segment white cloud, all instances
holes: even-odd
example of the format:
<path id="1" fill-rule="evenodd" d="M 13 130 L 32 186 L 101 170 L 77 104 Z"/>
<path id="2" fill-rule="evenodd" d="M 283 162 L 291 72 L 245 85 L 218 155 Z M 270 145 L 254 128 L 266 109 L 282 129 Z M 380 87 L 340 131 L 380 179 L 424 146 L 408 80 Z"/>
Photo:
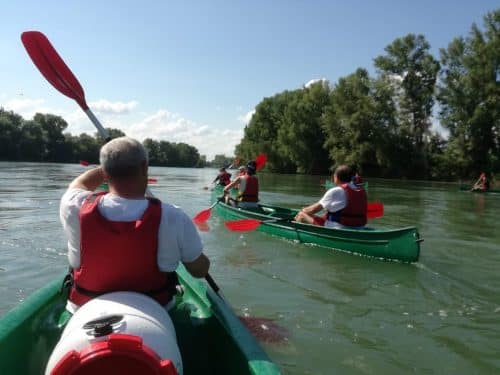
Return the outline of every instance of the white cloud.
<path id="1" fill-rule="evenodd" d="M 185 118 L 179 114 L 173 113 L 165 109 L 161 109 L 152 114 L 147 114 L 134 112 L 135 116 L 144 115 L 143 119 L 137 122 L 131 121 L 131 113 L 139 104 L 135 101 L 124 102 L 118 101 L 114 102 L 102 99 L 100 101 L 88 103 L 104 127 L 109 127 L 119 129 L 129 135 L 142 141 L 147 138 L 151 138 L 155 140 L 164 140 L 177 143 L 181 142 L 189 144 L 197 148 L 201 155 L 206 155 L 210 161 L 217 154 L 234 155 L 234 148 L 241 140 L 243 136 L 243 129 L 225 129 L 215 128 L 205 124 L 200 124 Z M 7 110 L 11 110 L 21 115 L 26 119 L 31 119 L 36 112 L 56 114 L 64 118 L 68 123 L 67 131 L 75 135 L 83 133 L 94 134 L 96 130 L 82 110 L 75 105 L 75 109 L 70 112 L 54 109 L 46 105 L 44 99 L 14 98 L 0 104 Z M 249 120 L 255 111 L 251 111 L 242 117 Z"/>
<path id="2" fill-rule="evenodd" d="M 221 129 L 214 128 L 204 124 L 199 124 L 185 118 L 178 114 L 162 109 L 137 123 L 133 124 L 126 129 L 123 129 L 127 134 L 142 141 L 147 138 L 151 138 L 155 140 L 163 140 L 177 143 L 181 142 L 189 144 L 197 148 L 201 155 L 206 155 L 209 160 L 217 154 L 233 155 L 235 146 L 240 142 L 243 135 L 243 130 Z"/>
<path id="3" fill-rule="evenodd" d="M 62 114 L 62 111 L 50 107 L 46 105 L 44 99 L 20 98 L 15 98 L 6 101 L 3 105 L 4 109 L 15 112 L 20 115 L 25 119 L 30 119 L 37 113 L 48 113 L 60 115 Z"/>
<path id="4" fill-rule="evenodd" d="M 119 101 L 113 102 L 103 99 L 95 102 L 89 103 L 89 107 L 94 111 L 98 113 L 105 114 L 126 114 L 131 112 L 136 107 L 138 103 L 135 101 L 123 102 Z"/>
<path id="5" fill-rule="evenodd" d="M 307 88 L 316 83 L 321 82 L 324 86 L 328 86 L 329 83 L 327 79 L 325 78 L 321 78 L 319 79 L 312 79 L 305 84 L 304 83 L 304 88 Z"/>
<path id="6" fill-rule="evenodd" d="M 249 123 L 252 117 L 255 113 L 255 109 L 252 110 L 243 115 L 238 116 L 238 121 L 239 121 L 245 125 Z"/>

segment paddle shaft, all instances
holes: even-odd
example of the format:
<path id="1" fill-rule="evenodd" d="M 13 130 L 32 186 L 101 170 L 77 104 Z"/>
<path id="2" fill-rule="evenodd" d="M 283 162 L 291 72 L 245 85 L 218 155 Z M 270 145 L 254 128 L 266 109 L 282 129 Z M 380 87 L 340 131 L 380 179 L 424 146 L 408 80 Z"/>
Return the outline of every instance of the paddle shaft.
<path id="1" fill-rule="evenodd" d="M 106 140 L 104 141 L 107 142 L 111 140 L 109 133 L 102 125 L 100 122 L 89 108 L 84 110 L 84 111 L 93 124 L 97 129 L 102 138 Z"/>

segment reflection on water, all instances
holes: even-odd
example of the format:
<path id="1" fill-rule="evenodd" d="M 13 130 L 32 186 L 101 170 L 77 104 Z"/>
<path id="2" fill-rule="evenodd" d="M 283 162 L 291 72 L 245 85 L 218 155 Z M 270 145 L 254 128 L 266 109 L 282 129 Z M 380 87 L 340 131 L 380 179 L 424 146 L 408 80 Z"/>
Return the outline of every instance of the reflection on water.
<path id="1" fill-rule="evenodd" d="M 421 258 L 415 265 L 383 261 L 284 240 L 255 231 L 242 234 L 227 231 L 221 219 L 214 214 L 200 231 L 206 251 L 212 263 L 211 273 L 238 314 L 267 319 L 287 329 L 286 344 L 265 343 L 266 349 L 287 374 L 343 374 L 416 373 L 491 374 L 500 372 L 500 292 L 500 225 L 498 221 L 500 194 L 483 195 L 459 192 L 457 185 L 447 184 L 369 179 L 369 201 L 384 202 L 385 216 L 370 222 L 373 226 L 390 227 L 416 225 L 425 241 L 422 245 Z M 0 163 L 0 315 L 4 313 L 67 268 L 65 242 L 58 218 L 59 200 L 70 180 L 86 169 L 77 165 L 14 163 Z M 191 217 L 209 206 L 210 190 L 204 190 L 218 172 L 214 169 L 153 168 L 149 173 L 159 181 L 151 187 L 159 198 L 182 207 Z M 305 176 L 260 174 L 261 199 L 268 203 L 291 207 L 300 207 L 318 200 L 323 193 L 318 176 Z"/>

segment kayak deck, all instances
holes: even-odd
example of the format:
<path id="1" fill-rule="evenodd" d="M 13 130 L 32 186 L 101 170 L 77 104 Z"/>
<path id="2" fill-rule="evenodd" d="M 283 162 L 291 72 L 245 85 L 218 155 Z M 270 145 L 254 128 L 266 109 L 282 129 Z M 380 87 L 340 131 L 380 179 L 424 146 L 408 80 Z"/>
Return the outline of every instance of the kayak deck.
<path id="1" fill-rule="evenodd" d="M 242 209 L 227 205 L 220 201 L 213 209 L 225 220 L 254 219 L 264 222 L 257 227 L 257 230 L 276 236 L 307 244 L 313 244 L 329 248 L 378 258 L 408 262 L 417 262 L 420 252 L 420 235 L 415 227 L 408 227 L 393 229 L 377 229 L 368 227 L 361 229 L 335 229 L 292 221 L 299 210 L 264 204 L 259 204 L 259 208 L 253 209 Z M 217 200 L 221 189 L 215 188 L 211 197 L 213 202 Z"/>
<path id="2" fill-rule="evenodd" d="M 175 327 L 178 343 L 183 360 L 184 374 L 216 373 L 221 374 L 280 374 L 279 368 L 272 362 L 259 344 L 225 302 L 211 290 L 207 290 L 205 284 L 192 278 L 181 266 L 178 272 L 180 281 L 184 289 L 183 297 L 177 297 L 176 305 L 169 312 Z M 62 281 L 61 277 L 33 294 L 25 301 L 12 310 L 0 320 L 0 368 L 2 374 L 42 374 L 49 357 L 70 317 L 65 309 L 66 297 L 59 291 Z"/>

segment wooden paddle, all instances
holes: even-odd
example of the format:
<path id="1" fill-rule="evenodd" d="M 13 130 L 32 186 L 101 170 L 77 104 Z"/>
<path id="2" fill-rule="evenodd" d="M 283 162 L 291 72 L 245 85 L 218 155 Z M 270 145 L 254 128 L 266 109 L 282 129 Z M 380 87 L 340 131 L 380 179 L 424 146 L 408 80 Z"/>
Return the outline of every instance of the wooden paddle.
<path id="1" fill-rule="evenodd" d="M 258 228 L 261 224 L 272 223 L 283 221 L 292 221 L 288 218 L 279 218 L 277 219 L 262 220 L 254 219 L 245 219 L 230 221 L 224 223 L 227 229 L 231 231 L 240 232 L 244 232 L 254 230 Z M 369 218 L 375 218 L 383 216 L 384 208 L 383 204 L 379 202 L 374 202 L 372 203 L 368 203 L 367 216 Z"/>

